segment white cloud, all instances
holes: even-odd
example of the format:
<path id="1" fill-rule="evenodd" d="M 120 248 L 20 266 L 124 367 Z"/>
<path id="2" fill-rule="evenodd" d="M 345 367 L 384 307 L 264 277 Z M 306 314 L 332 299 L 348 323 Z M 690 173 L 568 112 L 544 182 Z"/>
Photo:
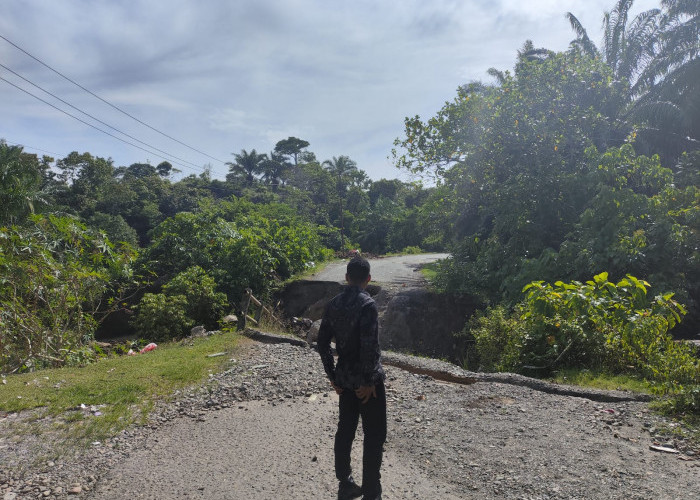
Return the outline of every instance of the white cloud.
<path id="1" fill-rule="evenodd" d="M 206 0 L 144 0 L 47 2 L 42 0 L 4 0 L 0 6 L 0 33 L 51 65 L 159 129 L 224 161 L 241 149 L 269 151 L 277 141 L 291 135 L 307 139 L 320 159 L 349 153 L 373 178 L 397 176 L 397 171 L 386 162 L 394 138 L 402 133 L 403 117 L 418 114 L 429 117 L 454 96 L 457 86 L 473 79 L 488 79 L 487 68 L 511 69 L 517 50 L 528 37 L 540 46 L 562 51 L 573 37 L 563 13 L 573 11 L 596 39 L 603 11 L 612 7 L 615 0 L 425 0 L 332 2 L 316 0 Z M 4 104 L 1 134 L 50 150 L 87 150 L 99 156 L 113 156 L 117 165 L 143 161 L 146 153 L 125 146 L 67 118 L 0 82 L 0 97 Z M 211 161 L 134 123 L 76 89 L 0 39 L 0 61 L 106 121 L 127 128 L 128 132 L 198 164 Z M 657 2 L 638 0 L 638 11 Z M 214 173 L 226 171 L 225 167 L 214 165 Z"/>

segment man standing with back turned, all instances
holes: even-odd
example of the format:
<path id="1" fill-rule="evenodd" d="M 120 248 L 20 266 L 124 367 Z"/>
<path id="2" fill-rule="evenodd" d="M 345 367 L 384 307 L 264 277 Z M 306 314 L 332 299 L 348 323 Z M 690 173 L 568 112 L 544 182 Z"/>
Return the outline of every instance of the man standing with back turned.
<path id="1" fill-rule="evenodd" d="M 378 340 L 378 314 L 376 304 L 365 290 L 371 278 L 369 261 L 356 255 L 348 264 L 346 278 L 348 285 L 344 291 L 332 299 L 326 307 L 318 337 L 318 347 L 325 370 L 335 391 L 339 394 L 339 418 L 334 447 L 336 476 L 339 481 L 338 500 L 358 498 L 362 494 L 362 500 L 381 500 L 380 470 L 387 426 L 386 417 L 386 397 L 384 383 L 385 375 L 380 362 L 381 355 Z M 360 415 L 364 434 L 363 461 L 363 484 L 361 489 L 351 477 L 351 449 Z M 338 362 L 335 367 L 330 343 L 335 338 Z"/>

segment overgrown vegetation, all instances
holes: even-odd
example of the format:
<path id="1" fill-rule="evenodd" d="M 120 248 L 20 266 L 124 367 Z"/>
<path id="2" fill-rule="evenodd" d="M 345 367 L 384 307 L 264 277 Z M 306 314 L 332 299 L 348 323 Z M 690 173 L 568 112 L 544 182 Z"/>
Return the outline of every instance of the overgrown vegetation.
<path id="1" fill-rule="evenodd" d="M 601 273 L 585 283 L 575 281 L 568 283 L 557 281 L 554 285 L 540 281 L 531 283 L 524 288 L 525 297 L 511 312 L 500 306 L 472 317 L 464 333 L 475 340 L 476 356 L 465 356 L 475 368 L 491 371 L 509 371 L 546 376 L 559 369 L 587 369 L 614 375 L 634 374 L 649 382 L 655 393 L 670 396 L 669 403 L 677 411 L 700 412 L 700 361 L 689 344 L 674 341 L 669 332 L 680 320 L 686 311 L 669 293 L 649 298 L 647 294 L 649 284 L 630 275 L 616 283 L 609 281 L 607 273 Z"/>
<path id="2" fill-rule="evenodd" d="M 129 283 L 131 263 L 135 253 L 127 244 L 116 247 L 100 234 L 89 230 L 74 217 L 33 216 L 24 227 L 13 226 L 0 229 L 0 359 L 0 366 L 4 372 L 12 373 L 46 367 L 62 366 L 84 362 L 92 357 L 91 343 L 99 318 L 109 311 L 111 305 L 102 303 L 119 299 L 122 287 Z"/>
<path id="3" fill-rule="evenodd" d="M 111 160 L 76 151 L 61 159 L 38 158 L 0 140 L 0 371 L 7 373 L 89 362 L 98 355 L 92 343 L 97 326 L 105 330 L 116 312 L 133 319 L 117 333 L 137 333 L 154 341 L 182 337 L 195 323 L 214 328 L 220 316 L 235 309 L 246 287 L 264 299 L 276 285 L 354 247 L 373 253 L 450 250 L 451 258 L 431 268 L 435 286 L 450 293 L 468 294 L 482 302 L 487 311 L 473 318 L 469 327 L 482 369 L 513 370 L 539 375 L 570 367 L 617 374 L 635 373 L 666 395 L 673 411 L 698 411 L 697 361 L 684 346 L 671 341 L 670 334 L 694 336 L 700 329 L 700 3 L 681 0 L 662 0 L 661 7 L 628 19 L 632 0 L 619 0 L 604 18 L 605 41 L 597 48 L 573 13 L 568 15 L 575 37 L 568 50 L 557 53 L 525 42 L 511 71 L 490 70 L 494 83 L 471 82 L 460 87 L 455 98 L 430 119 L 406 118 L 405 137 L 396 140 L 395 163 L 410 173 L 429 177 L 431 187 L 394 180 L 373 180 L 346 154 L 319 161 L 305 140 L 293 137 L 279 141 L 269 154 L 244 149 L 234 155 L 225 180 L 213 179 L 208 170 L 176 180 L 170 163 L 115 166 Z"/>
<path id="4" fill-rule="evenodd" d="M 526 42 L 519 52 L 513 72 L 490 69 L 494 84 L 472 82 L 457 89 L 457 96 L 430 119 L 406 118 L 404 137 L 396 140 L 395 163 L 408 171 L 435 179 L 440 202 L 432 214 L 432 226 L 440 229 L 453 255 L 437 267 L 436 285 L 447 292 L 467 294 L 480 299 L 488 309 L 469 323 L 482 369 L 520 371 L 536 375 L 567 366 L 605 370 L 613 373 L 634 372 L 652 381 L 658 391 L 672 394 L 675 410 L 697 411 L 697 361 L 686 348 L 672 342 L 668 332 L 694 338 L 700 329 L 700 126 L 700 3 L 664 0 L 660 7 L 629 18 L 632 0 L 619 0 L 604 18 L 605 37 L 600 48 L 595 46 L 574 14 L 567 14 L 576 36 L 567 51 L 557 53 Z M 642 286 L 651 298 L 645 306 L 640 305 Z M 607 282 L 604 272 L 625 281 Z M 606 285 L 587 283 L 594 275 Z"/>

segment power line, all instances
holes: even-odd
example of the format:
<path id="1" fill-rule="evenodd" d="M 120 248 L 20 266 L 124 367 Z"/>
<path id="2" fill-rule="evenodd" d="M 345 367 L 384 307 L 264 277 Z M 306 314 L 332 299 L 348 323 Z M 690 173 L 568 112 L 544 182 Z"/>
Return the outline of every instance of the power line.
<path id="1" fill-rule="evenodd" d="M 59 153 L 53 152 L 38 148 L 30 146 L 29 146 L 4 139 L 5 143 L 12 146 L 19 146 L 25 149 L 30 149 L 53 155 L 57 157 L 62 155 Z"/>
<path id="2" fill-rule="evenodd" d="M 161 155 L 126 140 L 100 128 L 60 108 L 36 95 L 0 76 L 0 80 L 5 82 L 23 92 L 48 105 L 62 113 L 109 136 L 134 147 L 167 161 L 171 161 L 187 169 L 198 171 L 188 165 L 179 162 L 173 161 Z"/>
<path id="3" fill-rule="evenodd" d="M 152 130 L 192 150 L 220 163 L 225 164 L 225 162 L 187 144 L 167 134 L 144 122 L 138 118 L 125 111 L 96 94 L 68 77 L 20 47 L 2 35 L 0 35 L 0 38 L 50 70 L 94 97 L 116 110 Z"/>
<path id="4" fill-rule="evenodd" d="M 154 150 L 191 165 L 197 168 L 201 168 L 199 165 L 162 150 L 135 137 L 114 127 L 94 116 L 80 109 L 68 102 L 29 80 L 23 76 L 4 65 L 0 62 L 0 67 L 1 67 L 20 78 L 31 85 L 51 96 L 75 110 L 105 126 L 133 140 Z"/>

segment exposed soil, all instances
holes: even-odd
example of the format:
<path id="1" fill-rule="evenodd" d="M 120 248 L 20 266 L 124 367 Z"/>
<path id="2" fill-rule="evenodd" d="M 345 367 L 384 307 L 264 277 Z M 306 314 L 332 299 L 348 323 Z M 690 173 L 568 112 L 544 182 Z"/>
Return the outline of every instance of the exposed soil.
<path id="1" fill-rule="evenodd" d="M 337 413 L 336 398 L 329 388 L 316 351 L 289 344 L 269 344 L 247 341 L 230 369 L 212 377 L 206 386 L 178 395 L 175 401 L 156 409 L 150 426 L 131 429 L 112 439 L 54 462 L 40 462 L 28 467 L 28 458 L 46 453 L 53 444 L 27 436 L 14 440 L 11 433 L 25 416 L 7 416 L 0 421 L 0 498 L 65 498 L 128 499 L 135 498 L 280 499 L 335 498 L 332 446 Z M 663 499 L 700 498 L 700 460 L 686 442 L 662 433 L 668 423 L 652 413 L 644 402 L 599 403 L 585 398 L 551 394 L 523 386 L 483 381 L 467 385 L 445 382 L 387 365 L 389 432 L 383 469 L 384 499 L 455 499 L 459 498 L 554 499 Z M 353 452 L 356 477 L 361 482 L 361 434 Z M 678 455 L 650 450 L 656 444 L 681 451 Z"/>

